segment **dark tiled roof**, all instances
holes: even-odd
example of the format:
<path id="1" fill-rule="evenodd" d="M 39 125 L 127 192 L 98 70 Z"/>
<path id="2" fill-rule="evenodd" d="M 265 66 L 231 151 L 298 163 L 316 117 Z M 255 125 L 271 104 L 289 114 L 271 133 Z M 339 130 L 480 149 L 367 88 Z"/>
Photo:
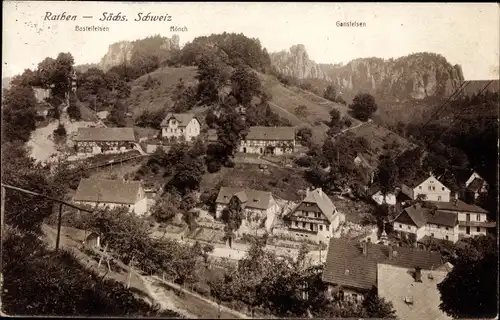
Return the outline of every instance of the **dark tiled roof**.
<path id="1" fill-rule="evenodd" d="M 451 227 L 455 227 L 458 221 L 458 215 L 453 213 L 437 210 L 434 214 L 430 213 L 427 216 L 427 223 L 432 224 L 441 225 Z"/>
<path id="2" fill-rule="evenodd" d="M 272 140 L 291 141 L 295 140 L 295 127 L 272 127 L 254 126 L 249 128 L 249 132 L 245 138 L 245 140 Z"/>
<path id="3" fill-rule="evenodd" d="M 136 140 L 134 130 L 133 128 L 79 128 L 76 135 L 74 139 L 76 141 L 119 141 L 132 142 Z"/>
<path id="4" fill-rule="evenodd" d="M 438 252 L 433 252 L 410 248 L 400 247 L 395 247 L 396 254 L 390 259 L 389 254 L 390 247 L 377 244 L 371 244 L 367 243 L 367 252 L 364 256 L 360 243 L 356 241 L 332 238 L 330 242 L 327 255 L 325 270 L 323 274 L 323 281 L 332 284 L 367 290 L 377 285 L 377 263 L 383 263 L 408 268 L 412 268 L 419 267 L 425 270 L 429 270 L 440 266 L 444 263 L 441 256 Z"/>
<path id="5" fill-rule="evenodd" d="M 305 198 L 302 202 L 317 204 L 317 205 L 321 211 L 331 223 L 333 221 L 335 206 L 332 201 L 325 192 L 322 191 L 320 187 L 312 191 L 309 191 Z"/>
<path id="6" fill-rule="evenodd" d="M 408 180 L 403 181 L 403 184 L 413 189 L 422 183 L 429 178 L 429 175 L 421 174 L 420 174 L 410 179 L 406 179 Z"/>
<path id="7" fill-rule="evenodd" d="M 480 190 L 484 184 L 484 180 L 480 178 L 474 178 L 472 182 L 467 186 L 467 189 L 471 191 L 476 192 L 480 191 Z"/>
<path id="8" fill-rule="evenodd" d="M 109 203 L 130 204 L 134 204 L 139 200 L 138 195 L 141 185 L 141 183 L 137 181 L 131 181 L 127 182 L 120 180 L 106 180 L 82 179 L 80 182 L 72 201 L 92 202 Z"/>
<path id="9" fill-rule="evenodd" d="M 433 213 L 429 208 L 424 208 L 417 204 L 416 204 L 409 207 L 405 208 L 403 212 L 394 220 L 398 222 L 415 225 L 418 229 L 423 226 L 427 223 L 452 227 L 456 226 L 458 219 L 457 215 L 454 213 L 437 210 Z"/>
<path id="10" fill-rule="evenodd" d="M 405 223 L 412 222 L 411 224 L 415 225 L 418 229 L 419 228 L 426 224 L 427 219 L 428 209 L 423 208 L 417 205 L 412 205 L 412 206 L 405 208 L 403 212 L 397 217 L 395 221 Z"/>
<path id="11" fill-rule="evenodd" d="M 168 113 L 164 119 L 161 124 L 161 127 L 165 127 L 168 126 L 169 121 L 171 118 L 175 118 L 179 123 L 178 126 L 181 127 L 186 127 L 193 118 L 195 118 L 195 114 L 191 113 Z"/>
<path id="12" fill-rule="evenodd" d="M 245 206 L 250 208 L 263 209 L 268 209 L 271 204 L 273 198 L 271 192 L 261 191 L 251 189 L 233 188 L 225 187 L 221 187 L 217 198 L 215 203 L 224 204 L 228 204 L 233 196 L 237 196 L 240 201 L 244 202 L 246 196 L 246 202 Z"/>
<path id="13" fill-rule="evenodd" d="M 465 212 L 480 213 L 486 213 L 488 212 L 484 209 L 478 206 L 470 204 L 468 204 L 460 200 L 456 200 L 456 203 L 452 202 L 446 202 L 428 201 L 433 204 L 437 207 L 438 210 L 453 211 Z"/>

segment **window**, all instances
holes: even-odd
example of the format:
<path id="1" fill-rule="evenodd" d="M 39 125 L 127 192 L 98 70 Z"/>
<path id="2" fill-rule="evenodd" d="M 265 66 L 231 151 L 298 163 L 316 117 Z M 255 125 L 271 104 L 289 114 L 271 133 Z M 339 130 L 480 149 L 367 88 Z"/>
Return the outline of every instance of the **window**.
<path id="1" fill-rule="evenodd" d="M 470 235 L 470 227 L 466 227 L 466 234 L 469 235 Z"/>
<path id="2" fill-rule="evenodd" d="M 481 232 L 481 228 L 479 227 L 477 227 L 477 231 L 478 233 Z"/>
<path id="3" fill-rule="evenodd" d="M 449 227 L 446 227 L 446 231 L 449 231 Z"/>
<path id="4" fill-rule="evenodd" d="M 304 222 L 302 222 L 302 227 L 305 228 L 306 227 L 306 223 Z"/>
<path id="5" fill-rule="evenodd" d="M 480 218 L 480 214 L 477 214 L 476 219 L 476 221 L 480 221 L 481 219 Z"/>
<path id="6" fill-rule="evenodd" d="M 357 300 L 357 294 L 353 293 L 352 296 L 353 299 L 356 300 Z"/>
<path id="7" fill-rule="evenodd" d="M 295 221 L 295 226 L 298 227 L 298 223 L 299 222 Z"/>
<path id="8" fill-rule="evenodd" d="M 428 190 L 431 191 L 432 187 L 430 186 L 428 186 Z"/>
<path id="9" fill-rule="evenodd" d="M 402 224 L 399 224 L 399 228 L 402 228 Z"/>
<path id="10" fill-rule="evenodd" d="M 434 237 L 434 233 L 431 233 L 431 237 Z"/>
<path id="11" fill-rule="evenodd" d="M 407 227 L 410 231 L 411 227 L 411 226 L 407 226 Z"/>
<path id="12" fill-rule="evenodd" d="M 444 239 L 449 240 L 449 237 L 447 236 L 444 237 L 446 238 Z"/>
<path id="13" fill-rule="evenodd" d="M 445 189 L 444 187 L 441 188 L 443 192 Z"/>
<path id="14" fill-rule="evenodd" d="M 314 224 L 310 223 L 310 230 L 313 231 L 314 231 Z"/>
<path id="15" fill-rule="evenodd" d="M 422 188 L 422 186 L 419 186 L 419 190 L 423 189 Z"/>
<path id="16" fill-rule="evenodd" d="M 440 230 L 440 226 L 438 225 L 436 225 L 438 230 L 439 228 Z"/>
<path id="17" fill-rule="evenodd" d="M 323 225 L 319 225 L 319 230 L 322 231 L 323 231 Z"/>
<path id="18" fill-rule="evenodd" d="M 435 186 L 432 186 L 432 190 L 435 191 Z"/>
<path id="19" fill-rule="evenodd" d="M 439 196 L 437 197 L 438 201 L 441 201 L 442 197 L 441 199 L 441 196 Z"/>

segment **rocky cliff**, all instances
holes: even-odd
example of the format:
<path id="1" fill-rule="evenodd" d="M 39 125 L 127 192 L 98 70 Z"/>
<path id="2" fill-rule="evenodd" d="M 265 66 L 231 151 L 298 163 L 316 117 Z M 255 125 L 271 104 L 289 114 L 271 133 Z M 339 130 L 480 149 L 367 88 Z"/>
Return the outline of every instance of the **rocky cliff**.
<path id="1" fill-rule="evenodd" d="M 291 46 L 290 51 L 283 51 L 271 54 L 272 63 L 280 73 L 302 79 L 320 79 L 335 84 L 340 92 L 347 95 L 351 95 L 361 92 L 368 92 L 386 99 L 407 100 L 415 99 L 421 100 L 427 97 L 441 97 L 450 95 L 460 84 L 464 80 L 462 70 L 459 65 L 452 66 L 443 56 L 431 53 L 416 53 L 396 59 L 365 58 L 355 59 L 344 65 L 332 65 L 318 64 L 310 59 L 303 45 Z"/>
<path id="2" fill-rule="evenodd" d="M 133 41 L 122 41 L 109 45 L 108 51 L 101 60 L 98 67 L 105 71 L 126 61 L 130 61 L 134 53 L 140 50 L 151 52 L 161 52 L 159 51 L 167 52 L 179 49 L 179 37 L 175 35 L 170 38 L 155 36 L 144 39 Z"/>

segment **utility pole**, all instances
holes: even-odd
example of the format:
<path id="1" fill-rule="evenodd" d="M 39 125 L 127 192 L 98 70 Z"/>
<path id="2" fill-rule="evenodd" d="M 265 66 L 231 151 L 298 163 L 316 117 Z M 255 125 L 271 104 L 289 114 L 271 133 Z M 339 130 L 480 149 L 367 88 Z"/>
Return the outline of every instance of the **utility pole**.
<path id="1" fill-rule="evenodd" d="M 6 191 L 4 187 L 2 185 L 1 190 L 1 224 L 0 226 L 1 238 L 3 241 L 4 221 L 5 203 L 6 195 Z"/>
<path id="2" fill-rule="evenodd" d="M 58 220 L 57 232 L 56 245 L 55 251 L 57 252 L 59 249 L 60 241 L 60 237 L 62 214 L 63 203 L 60 203 L 59 209 Z"/>

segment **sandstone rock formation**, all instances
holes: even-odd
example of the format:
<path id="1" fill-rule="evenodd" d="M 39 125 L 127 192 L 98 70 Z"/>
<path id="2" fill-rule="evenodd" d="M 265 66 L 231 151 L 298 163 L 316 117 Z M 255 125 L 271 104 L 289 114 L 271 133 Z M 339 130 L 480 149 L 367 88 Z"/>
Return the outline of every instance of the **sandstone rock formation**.
<path id="1" fill-rule="evenodd" d="M 173 34 L 172 38 L 160 37 L 152 37 L 140 40 L 132 41 L 123 41 L 119 42 L 109 45 L 108 51 L 101 60 L 99 64 L 99 68 L 106 71 L 113 67 L 131 59 L 134 51 L 141 47 L 145 44 L 144 42 L 150 41 L 152 39 L 156 40 L 160 39 L 160 41 L 154 41 L 156 48 L 152 48 L 152 50 L 162 50 L 169 51 L 179 49 L 179 36 Z"/>
<path id="2" fill-rule="evenodd" d="M 368 92 L 386 98 L 401 100 L 415 99 L 419 100 L 429 97 L 440 97 L 449 96 L 460 84 L 464 80 L 462 70 L 459 65 L 452 66 L 445 58 L 440 55 L 431 53 L 416 53 L 396 59 L 365 58 L 355 59 L 344 65 L 332 65 L 318 64 L 310 59 L 303 45 L 291 46 L 290 51 L 283 51 L 271 54 L 272 63 L 280 73 L 302 79 L 319 79 L 335 84 L 340 92 L 344 92 L 351 95 L 360 92 Z"/>

